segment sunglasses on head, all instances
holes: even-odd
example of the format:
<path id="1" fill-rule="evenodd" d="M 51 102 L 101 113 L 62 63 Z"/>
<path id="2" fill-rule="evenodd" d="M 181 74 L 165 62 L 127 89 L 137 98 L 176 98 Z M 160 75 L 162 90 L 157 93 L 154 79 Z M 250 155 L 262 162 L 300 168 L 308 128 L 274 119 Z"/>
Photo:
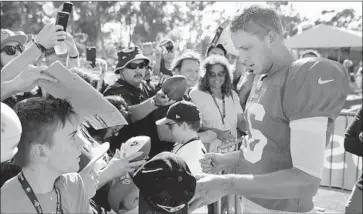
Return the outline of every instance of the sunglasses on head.
<path id="1" fill-rule="evenodd" d="M 214 78 L 218 76 L 219 77 L 225 77 L 226 73 L 227 72 L 223 71 L 221 72 L 220 72 L 217 74 L 213 72 L 209 72 L 209 76 L 212 78 Z"/>
<path id="2" fill-rule="evenodd" d="M 144 61 L 140 63 L 131 63 L 133 62 L 128 63 L 125 67 L 132 70 L 138 69 L 136 68 L 142 69 L 148 66 L 148 63 L 145 61 Z"/>
<path id="3" fill-rule="evenodd" d="M 14 55 L 16 54 L 16 50 L 18 50 L 21 54 L 24 50 L 24 46 L 19 44 L 15 46 L 9 46 L 11 45 L 3 46 L 5 47 L 1 48 L 1 52 L 5 52 L 6 54 L 12 56 L 10 55 Z"/>

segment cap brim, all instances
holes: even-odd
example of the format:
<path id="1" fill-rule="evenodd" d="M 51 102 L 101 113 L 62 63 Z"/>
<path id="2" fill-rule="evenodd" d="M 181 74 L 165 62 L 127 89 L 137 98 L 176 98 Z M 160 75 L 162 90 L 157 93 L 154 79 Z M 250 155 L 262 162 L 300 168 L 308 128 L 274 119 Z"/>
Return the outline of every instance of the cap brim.
<path id="1" fill-rule="evenodd" d="M 2 41 L 1 42 L 1 47 L 3 47 L 6 43 L 13 42 L 18 42 L 22 44 L 23 45 L 25 44 L 27 40 L 27 36 L 23 35 L 13 35 L 15 36 L 11 36 L 7 38 Z"/>
<path id="2" fill-rule="evenodd" d="M 148 204 L 141 192 L 139 194 L 139 206 L 138 210 L 140 214 L 143 213 L 143 214 L 145 213 L 162 214 L 168 213 L 177 214 L 188 214 L 188 204 L 185 205 L 185 207 L 178 211 L 174 212 L 165 212 L 167 211 L 161 212 L 156 210 L 151 206 Z"/>
<path id="3" fill-rule="evenodd" d="M 169 123 L 174 122 L 174 121 L 165 117 L 166 118 L 163 118 L 159 120 L 158 119 L 155 123 L 157 124 L 155 125 L 161 125 Z"/>
<path id="4" fill-rule="evenodd" d="M 142 59 L 147 60 L 149 65 L 150 63 L 151 62 L 149 58 L 143 55 L 139 54 L 137 55 L 136 56 L 136 57 L 128 61 L 121 67 L 117 67 L 116 66 L 115 71 L 118 70 L 125 68 L 127 65 L 128 64 L 133 61 L 135 60 Z"/>
<path id="5" fill-rule="evenodd" d="M 107 152 L 110 147 L 110 144 L 107 142 L 96 147 L 92 148 L 92 155 L 93 157 L 89 163 L 85 166 L 83 170 L 89 169 L 89 168 L 93 167 L 96 162 Z"/>

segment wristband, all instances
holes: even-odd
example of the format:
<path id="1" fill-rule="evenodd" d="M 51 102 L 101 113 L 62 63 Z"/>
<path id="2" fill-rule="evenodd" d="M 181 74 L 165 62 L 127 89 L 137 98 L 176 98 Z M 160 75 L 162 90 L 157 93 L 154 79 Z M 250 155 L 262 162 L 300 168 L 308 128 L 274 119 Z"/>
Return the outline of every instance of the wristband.
<path id="1" fill-rule="evenodd" d="M 36 42 L 34 42 L 34 43 L 41 52 L 44 53 L 47 49 L 42 45 Z"/>

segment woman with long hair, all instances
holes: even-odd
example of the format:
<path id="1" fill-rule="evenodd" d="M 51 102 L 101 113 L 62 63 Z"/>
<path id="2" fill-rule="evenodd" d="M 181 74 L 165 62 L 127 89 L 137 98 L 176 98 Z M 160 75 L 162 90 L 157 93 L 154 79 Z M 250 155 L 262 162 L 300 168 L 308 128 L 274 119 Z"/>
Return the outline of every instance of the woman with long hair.
<path id="1" fill-rule="evenodd" d="M 201 66 L 201 77 L 197 86 L 197 87 L 190 92 L 190 97 L 193 103 L 195 103 L 201 111 L 203 123 L 202 130 L 210 130 L 216 133 L 219 140 L 223 142 L 232 142 L 237 140 L 237 129 L 243 120 L 243 113 L 237 93 L 233 89 L 232 83 L 233 77 L 232 71 L 226 57 L 214 55 L 205 59 Z"/>

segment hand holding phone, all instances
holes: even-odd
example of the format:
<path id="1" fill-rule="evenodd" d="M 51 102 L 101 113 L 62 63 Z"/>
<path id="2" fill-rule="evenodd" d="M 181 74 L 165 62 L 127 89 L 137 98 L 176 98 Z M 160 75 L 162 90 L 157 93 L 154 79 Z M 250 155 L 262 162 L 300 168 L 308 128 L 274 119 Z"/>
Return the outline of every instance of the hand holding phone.
<path id="1" fill-rule="evenodd" d="M 93 63 L 91 64 L 93 68 L 96 66 L 96 48 L 94 47 L 87 47 L 86 50 L 86 59 L 87 61 L 91 61 Z"/>
<path id="2" fill-rule="evenodd" d="M 67 12 L 58 12 L 57 15 L 56 21 L 56 25 L 60 25 L 63 26 L 63 31 L 66 31 L 67 26 L 69 18 L 69 13 Z M 64 41 L 64 39 L 59 39 L 61 40 L 57 40 L 60 41 Z"/>

